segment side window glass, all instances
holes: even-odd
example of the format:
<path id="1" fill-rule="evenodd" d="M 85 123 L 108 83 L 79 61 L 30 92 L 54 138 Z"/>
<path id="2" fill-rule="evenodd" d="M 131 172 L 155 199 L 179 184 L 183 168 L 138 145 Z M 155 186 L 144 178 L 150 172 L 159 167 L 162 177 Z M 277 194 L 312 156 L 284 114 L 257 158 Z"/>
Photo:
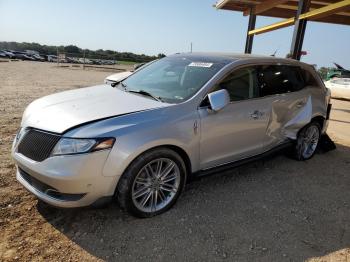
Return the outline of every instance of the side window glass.
<path id="1" fill-rule="evenodd" d="M 283 66 L 283 72 L 285 88 L 288 91 L 286 92 L 291 92 L 298 91 L 304 88 L 305 87 L 305 83 L 300 70 L 302 70 L 298 67 L 294 66 Z"/>
<path id="2" fill-rule="evenodd" d="M 311 73 L 305 70 L 301 69 L 301 73 L 302 72 L 306 87 L 307 86 L 317 86 L 319 85 L 318 82 Z"/>
<path id="3" fill-rule="evenodd" d="M 282 70 L 281 66 L 267 65 L 269 66 L 262 66 L 262 67 L 259 73 L 259 81 L 261 92 L 261 96 L 265 96 L 284 93 L 288 91 L 285 88 L 285 83 L 284 85 L 285 78 L 283 77 Z"/>
<path id="4" fill-rule="evenodd" d="M 304 80 L 298 67 L 294 66 L 274 65 L 270 65 L 268 66 L 263 66 L 259 73 L 259 81 L 261 92 L 261 96 L 265 96 L 277 94 L 281 94 L 291 92 L 298 91 L 304 88 L 305 85 Z"/>
<path id="5" fill-rule="evenodd" d="M 252 67 L 248 67 L 250 68 L 245 68 L 236 70 L 228 76 L 222 81 L 218 84 L 217 89 L 226 89 L 230 96 L 230 101 L 238 101 L 253 98 L 258 96 L 258 91 L 256 75 L 256 69 Z"/>

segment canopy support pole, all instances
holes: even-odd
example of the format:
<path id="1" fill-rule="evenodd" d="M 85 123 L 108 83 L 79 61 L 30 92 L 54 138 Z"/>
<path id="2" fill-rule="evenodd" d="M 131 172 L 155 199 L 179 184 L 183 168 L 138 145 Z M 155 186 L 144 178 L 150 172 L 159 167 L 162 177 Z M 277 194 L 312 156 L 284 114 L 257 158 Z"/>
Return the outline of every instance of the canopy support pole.
<path id="1" fill-rule="evenodd" d="M 309 0 L 300 0 L 298 4 L 298 8 L 295 19 L 293 36 L 292 41 L 290 52 L 290 57 L 293 59 L 300 60 L 301 58 L 301 54 L 304 38 L 307 23 L 307 19 L 299 19 L 299 16 L 309 11 L 311 1 Z"/>
<path id="2" fill-rule="evenodd" d="M 250 54 L 251 54 L 252 50 L 253 42 L 254 38 L 254 34 L 249 34 L 250 31 L 255 29 L 256 20 L 256 16 L 254 13 L 254 12 L 253 8 L 250 8 L 250 11 L 249 20 L 247 34 L 246 38 L 245 53 Z"/>

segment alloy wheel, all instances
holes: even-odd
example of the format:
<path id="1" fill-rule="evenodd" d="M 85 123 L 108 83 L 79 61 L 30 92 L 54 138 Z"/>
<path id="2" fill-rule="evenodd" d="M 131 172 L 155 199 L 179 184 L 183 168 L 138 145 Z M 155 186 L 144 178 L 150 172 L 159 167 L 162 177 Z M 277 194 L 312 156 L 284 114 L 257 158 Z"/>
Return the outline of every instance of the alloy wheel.
<path id="1" fill-rule="evenodd" d="M 134 204 L 140 211 L 148 213 L 159 211 L 168 205 L 175 197 L 179 189 L 181 179 L 179 166 L 172 160 L 167 158 L 159 158 L 154 160 L 153 160 L 142 167 L 134 180 L 132 188 L 132 200 Z"/>
<path id="2" fill-rule="evenodd" d="M 312 125 L 308 127 L 304 134 L 302 138 L 302 152 L 302 156 L 306 159 L 310 158 L 314 153 L 317 147 L 320 135 L 320 133 L 318 127 L 314 125 Z"/>

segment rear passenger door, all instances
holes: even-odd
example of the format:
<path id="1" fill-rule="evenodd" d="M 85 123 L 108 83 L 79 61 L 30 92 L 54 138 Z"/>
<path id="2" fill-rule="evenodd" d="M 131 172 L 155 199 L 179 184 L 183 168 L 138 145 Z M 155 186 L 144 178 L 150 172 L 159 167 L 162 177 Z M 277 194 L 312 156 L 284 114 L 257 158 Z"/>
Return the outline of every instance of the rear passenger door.
<path id="1" fill-rule="evenodd" d="M 270 149 L 278 145 L 295 136 L 298 130 L 308 122 L 311 113 L 308 105 L 310 97 L 309 90 L 305 86 L 305 82 L 301 70 L 298 66 L 286 65 L 266 65 L 260 67 L 258 80 L 260 87 L 260 95 L 266 98 L 266 101 L 271 104 L 271 113 L 264 140 L 263 147 L 265 151 Z"/>

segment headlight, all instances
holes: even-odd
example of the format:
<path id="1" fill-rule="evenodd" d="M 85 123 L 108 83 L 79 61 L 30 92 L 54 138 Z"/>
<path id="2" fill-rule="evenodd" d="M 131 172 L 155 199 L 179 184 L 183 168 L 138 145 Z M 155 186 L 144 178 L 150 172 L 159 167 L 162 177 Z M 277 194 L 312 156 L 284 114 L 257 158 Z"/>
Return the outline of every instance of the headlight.
<path id="1" fill-rule="evenodd" d="M 109 138 L 87 139 L 64 138 L 63 138 L 61 138 L 54 148 L 51 154 L 52 156 L 63 155 L 75 154 L 91 152 L 112 148 L 115 140 L 114 138 Z"/>
<path id="2" fill-rule="evenodd" d="M 15 143 L 17 143 L 23 136 L 26 132 L 27 131 L 26 128 L 21 127 L 17 133 L 15 139 Z"/>
<path id="3" fill-rule="evenodd" d="M 24 132 L 24 128 L 20 127 L 20 128 L 17 133 L 15 138 L 16 142 L 19 140 L 23 133 Z"/>

